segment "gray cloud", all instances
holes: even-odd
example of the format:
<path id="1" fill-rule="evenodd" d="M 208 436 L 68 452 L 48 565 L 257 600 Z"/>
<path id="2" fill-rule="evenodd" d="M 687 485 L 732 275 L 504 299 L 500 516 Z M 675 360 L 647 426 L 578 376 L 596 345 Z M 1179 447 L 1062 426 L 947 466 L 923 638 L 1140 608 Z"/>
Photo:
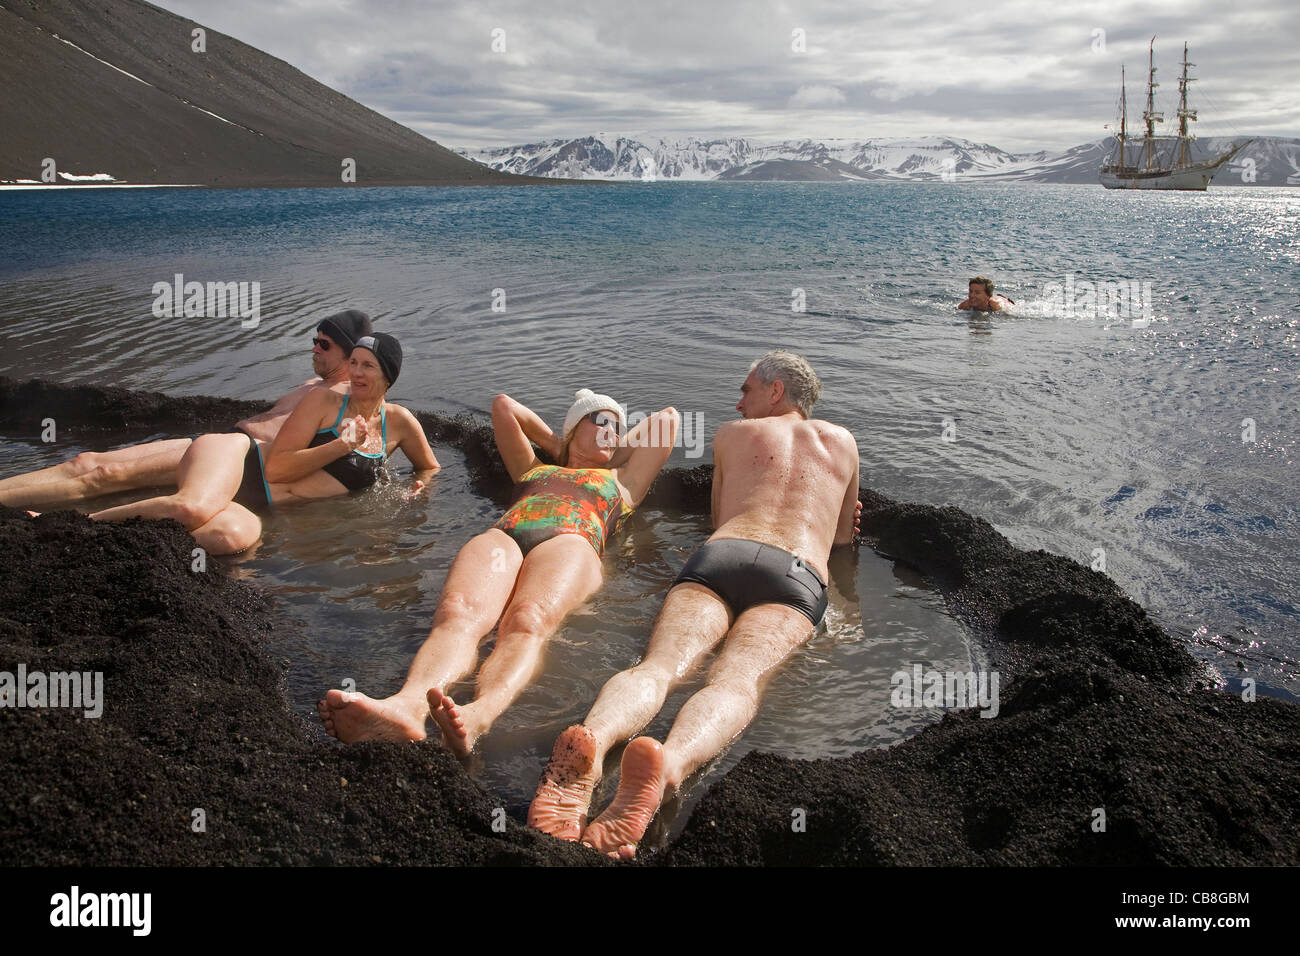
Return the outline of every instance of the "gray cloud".
<path id="1" fill-rule="evenodd" d="M 1183 39 L 1189 42 L 1199 82 L 1192 87 L 1193 104 L 1202 110 L 1201 135 L 1300 135 L 1300 108 L 1292 94 L 1300 83 L 1300 11 L 1292 0 L 1262 0 L 1234 10 L 1206 0 L 1178 4 L 1102 2 L 1069 7 L 1012 0 L 973 10 L 963 0 L 859 5 L 827 0 L 804 2 L 551 2 L 500 0 L 489 5 L 405 0 L 294 0 L 160 0 L 163 7 L 280 57 L 329 86 L 449 146 L 502 145 L 612 131 L 670 136 L 744 135 L 762 139 L 953 135 L 1012 149 L 1061 148 L 1101 137 L 1114 116 L 1121 61 L 1129 66 L 1130 100 L 1142 97 L 1147 41 L 1155 32 L 1161 94 L 1173 98 Z M 492 52 L 492 30 L 504 29 L 506 52 Z M 806 53 L 791 50 L 794 29 L 805 30 Z"/>

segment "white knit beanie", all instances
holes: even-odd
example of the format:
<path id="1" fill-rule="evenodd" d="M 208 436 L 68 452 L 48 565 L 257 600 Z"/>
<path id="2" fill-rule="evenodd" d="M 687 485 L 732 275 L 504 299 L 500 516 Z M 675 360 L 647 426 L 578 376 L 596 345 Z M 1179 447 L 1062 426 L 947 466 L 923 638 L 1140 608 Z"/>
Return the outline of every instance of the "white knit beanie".
<path id="1" fill-rule="evenodd" d="M 562 441 L 567 439 L 583 418 L 592 412 L 607 411 L 616 413 L 621 432 L 626 430 L 626 417 L 622 406 L 610 396 L 595 393 L 591 390 L 584 388 L 575 392 L 574 402 L 566 414 L 562 436 Z"/>

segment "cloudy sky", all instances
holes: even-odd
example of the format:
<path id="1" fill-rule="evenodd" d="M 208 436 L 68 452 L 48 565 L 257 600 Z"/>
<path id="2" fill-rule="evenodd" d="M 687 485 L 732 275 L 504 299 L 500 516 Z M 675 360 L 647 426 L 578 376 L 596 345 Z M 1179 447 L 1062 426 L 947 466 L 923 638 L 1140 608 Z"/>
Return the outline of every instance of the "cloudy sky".
<path id="1" fill-rule="evenodd" d="M 280 57 L 314 78 L 447 146 L 473 148 L 617 131 L 651 138 L 744 136 L 764 140 L 952 135 L 1017 151 L 1064 148 L 1102 137 L 1116 113 L 1121 62 L 1129 67 L 1130 104 L 1141 99 L 1148 39 L 1156 33 L 1159 95 L 1175 98 L 1182 41 L 1190 43 L 1193 69 L 1192 106 L 1201 110 L 1200 135 L 1300 135 L 1300 4 L 1295 0 L 1103 2 L 1066 5 L 1044 0 L 1003 0 L 981 5 L 959 0 L 685 0 L 464 0 L 153 0 L 156 4 Z"/>

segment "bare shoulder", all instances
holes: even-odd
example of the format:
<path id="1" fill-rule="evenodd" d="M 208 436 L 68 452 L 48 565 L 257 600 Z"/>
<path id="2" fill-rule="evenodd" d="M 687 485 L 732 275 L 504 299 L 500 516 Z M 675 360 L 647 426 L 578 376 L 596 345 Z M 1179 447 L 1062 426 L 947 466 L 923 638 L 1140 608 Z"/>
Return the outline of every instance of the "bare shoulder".
<path id="1" fill-rule="evenodd" d="M 275 403 L 275 408 L 289 410 L 303 399 L 320 380 L 319 378 L 314 378 L 300 384 L 281 396 Z"/>
<path id="2" fill-rule="evenodd" d="M 715 447 L 732 442 L 742 433 L 745 426 L 752 423 L 743 419 L 724 421 L 714 432 L 714 443 Z"/>
<path id="3" fill-rule="evenodd" d="M 859 453 L 856 440 L 847 428 L 824 420 L 813 419 L 806 423 L 814 428 L 819 440 L 833 457 L 846 463 L 857 460 Z"/>
<path id="4" fill-rule="evenodd" d="M 305 388 L 300 404 L 307 407 L 321 409 L 330 408 L 337 409 L 342 402 L 343 397 L 341 393 L 334 391 L 331 387 L 318 383 Z"/>
<path id="5" fill-rule="evenodd" d="M 400 404 L 385 402 L 384 407 L 385 413 L 391 424 L 397 425 L 403 431 L 414 429 L 422 431 L 422 427 L 414 414 L 408 409 Z"/>
<path id="6" fill-rule="evenodd" d="M 856 441 L 850 431 L 844 427 L 821 419 L 809 419 L 807 424 L 814 427 L 820 437 L 825 441 L 848 445 L 856 448 Z"/>

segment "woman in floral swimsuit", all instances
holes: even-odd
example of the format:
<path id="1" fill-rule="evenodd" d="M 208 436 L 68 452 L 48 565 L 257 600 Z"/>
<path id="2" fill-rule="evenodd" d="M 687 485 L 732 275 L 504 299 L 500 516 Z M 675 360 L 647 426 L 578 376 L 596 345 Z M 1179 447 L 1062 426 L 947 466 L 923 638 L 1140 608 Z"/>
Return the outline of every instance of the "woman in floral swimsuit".
<path id="1" fill-rule="evenodd" d="M 680 420 L 675 408 L 665 407 L 626 433 L 621 406 L 611 398 L 582 388 L 567 413 L 561 437 L 528 408 L 503 393 L 494 399 L 492 413 L 496 443 L 516 489 L 512 505 L 493 527 L 463 545 L 448 574 L 429 637 L 417 653 L 401 691 L 381 700 L 353 692 L 330 690 L 318 706 L 327 732 L 345 742 L 371 739 L 424 740 L 429 716 L 441 727 L 444 746 L 464 756 L 537 674 L 544 646 L 568 613 L 590 598 L 602 583 L 601 554 L 621 519 L 639 505 L 673 449 Z M 496 645 L 478 672 L 475 700 L 458 706 L 445 694 L 448 687 L 474 672 L 480 643 L 496 627 Z M 558 464 L 542 464 L 532 443 L 545 450 Z"/>

